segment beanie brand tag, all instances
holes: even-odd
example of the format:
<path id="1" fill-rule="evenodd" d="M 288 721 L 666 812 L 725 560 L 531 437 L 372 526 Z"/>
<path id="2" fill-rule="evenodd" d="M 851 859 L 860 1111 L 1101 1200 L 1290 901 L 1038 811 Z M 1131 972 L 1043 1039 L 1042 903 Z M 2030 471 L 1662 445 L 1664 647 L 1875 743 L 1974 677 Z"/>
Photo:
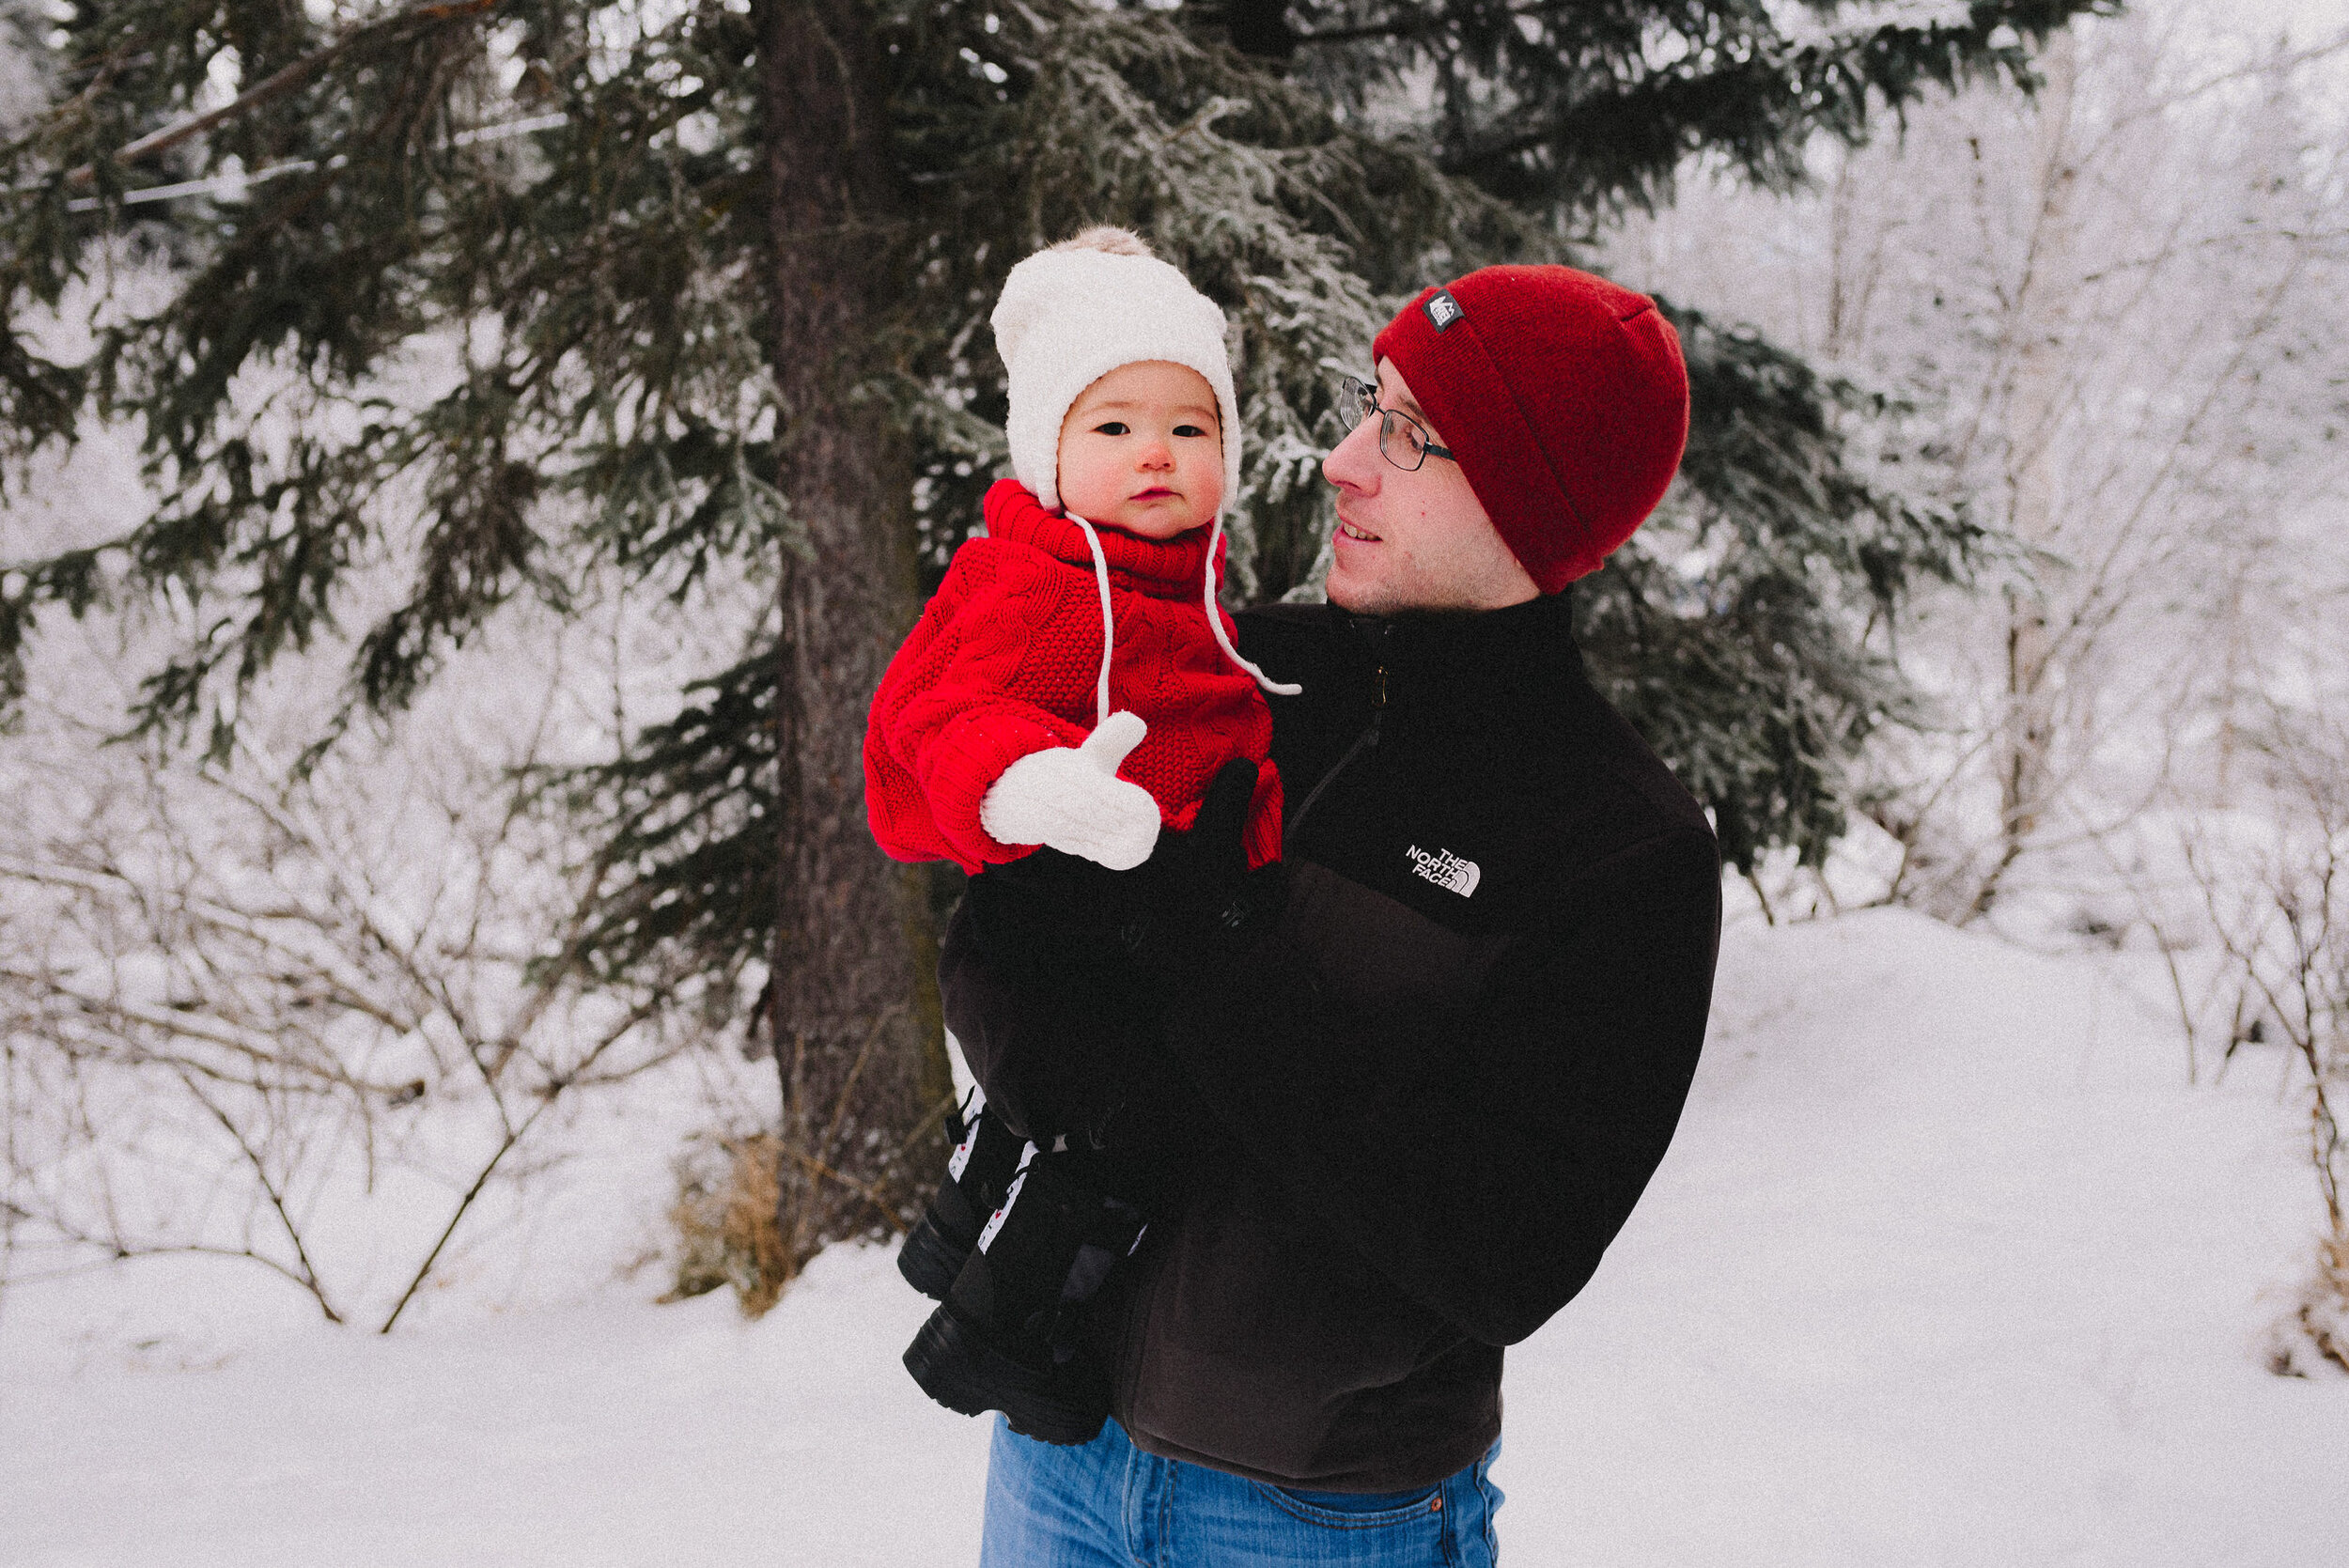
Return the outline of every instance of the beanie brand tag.
<path id="1" fill-rule="evenodd" d="M 1437 331 L 1440 334 L 1464 316 L 1464 312 L 1448 290 L 1439 289 L 1428 298 L 1423 306 L 1424 312 Z"/>

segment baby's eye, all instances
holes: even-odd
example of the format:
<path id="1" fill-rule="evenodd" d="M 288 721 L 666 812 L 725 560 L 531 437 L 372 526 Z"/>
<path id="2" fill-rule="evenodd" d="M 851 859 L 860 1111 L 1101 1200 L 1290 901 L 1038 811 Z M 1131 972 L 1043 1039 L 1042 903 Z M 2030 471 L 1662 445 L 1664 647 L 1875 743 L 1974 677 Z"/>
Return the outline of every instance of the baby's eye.
<path id="1" fill-rule="evenodd" d="M 1209 433 L 1205 427 L 1192 424 L 1186 423 L 1174 427 L 1173 433 L 1179 437 L 1202 437 Z"/>
<path id="2" fill-rule="evenodd" d="M 1110 436 L 1121 436 L 1129 433 L 1129 428 L 1125 423 L 1117 421 L 1109 421 L 1096 427 L 1094 432 Z"/>

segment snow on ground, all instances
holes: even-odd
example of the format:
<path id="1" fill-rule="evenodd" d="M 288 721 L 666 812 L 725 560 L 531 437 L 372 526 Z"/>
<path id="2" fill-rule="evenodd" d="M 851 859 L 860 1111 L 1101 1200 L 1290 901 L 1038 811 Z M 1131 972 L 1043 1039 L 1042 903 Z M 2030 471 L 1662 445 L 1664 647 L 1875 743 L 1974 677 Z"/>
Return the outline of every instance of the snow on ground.
<path id="1" fill-rule="evenodd" d="M 1729 931 L 1712 1040 L 1674 1152 L 1592 1287 L 1509 1359 L 1501 1539 L 1512 1563 L 1641 1565 L 2306 1565 L 2340 1560 L 2349 1520 L 2338 1457 L 2349 1449 L 2349 1383 L 2280 1380 L 2263 1370 L 2258 1338 L 2303 1271 L 2317 1211 L 2296 1106 L 2278 1100 L 2279 1057 L 2240 1058 L 2223 1087 L 2191 1089 L 2152 972 L 2133 955 L 2048 958 L 1884 910 L 1772 931 L 1745 920 Z M 925 1404 L 895 1361 L 925 1311 L 879 1250 L 829 1253 L 766 1321 L 745 1324 L 723 1298 L 656 1307 L 647 1276 L 552 1308 L 437 1312 L 388 1341 L 329 1330 L 263 1281 L 174 1265 L 15 1290 L 0 1308 L 0 1563 L 40 1568 L 725 1562 L 901 1565 L 973 1560 L 987 1432 Z M 184 1333 L 142 1350 L 128 1326 L 178 1319 Z"/>

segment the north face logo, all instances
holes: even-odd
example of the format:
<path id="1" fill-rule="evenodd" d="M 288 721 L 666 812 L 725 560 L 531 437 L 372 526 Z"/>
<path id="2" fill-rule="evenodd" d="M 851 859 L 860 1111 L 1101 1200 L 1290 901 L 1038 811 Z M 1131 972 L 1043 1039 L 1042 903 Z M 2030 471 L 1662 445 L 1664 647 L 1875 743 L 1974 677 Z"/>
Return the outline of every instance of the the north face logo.
<path id="1" fill-rule="evenodd" d="M 1463 309 L 1447 290 L 1439 290 L 1424 303 L 1424 311 L 1436 330 L 1440 333 L 1465 315 Z"/>
<path id="2" fill-rule="evenodd" d="M 1477 863 L 1442 849 L 1430 853 L 1414 845 L 1406 849 L 1407 855 L 1412 862 L 1417 875 L 1464 897 L 1471 895 L 1481 879 L 1481 870 Z"/>

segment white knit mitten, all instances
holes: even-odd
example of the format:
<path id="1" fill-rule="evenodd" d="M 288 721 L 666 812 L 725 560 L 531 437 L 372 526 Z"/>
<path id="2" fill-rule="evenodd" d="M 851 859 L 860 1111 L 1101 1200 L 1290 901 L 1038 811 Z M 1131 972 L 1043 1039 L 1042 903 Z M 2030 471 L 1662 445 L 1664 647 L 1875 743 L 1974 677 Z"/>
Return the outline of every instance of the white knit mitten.
<path id="1" fill-rule="evenodd" d="M 1135 713 L 1122 710 L 1107 717 L 1078 748 L 1060 747 L 1031 753 L 1009 766 L 982 798 L 979 817 L 985 831 L 1002 844 L 1041 844 L 1117 870 L 1130 869 L 1149 858 L 1161 825 L 1158 804 L 1145 788 L 1116 777 L 1116 768 L 1146 734 L 1146 722 Z"/>

